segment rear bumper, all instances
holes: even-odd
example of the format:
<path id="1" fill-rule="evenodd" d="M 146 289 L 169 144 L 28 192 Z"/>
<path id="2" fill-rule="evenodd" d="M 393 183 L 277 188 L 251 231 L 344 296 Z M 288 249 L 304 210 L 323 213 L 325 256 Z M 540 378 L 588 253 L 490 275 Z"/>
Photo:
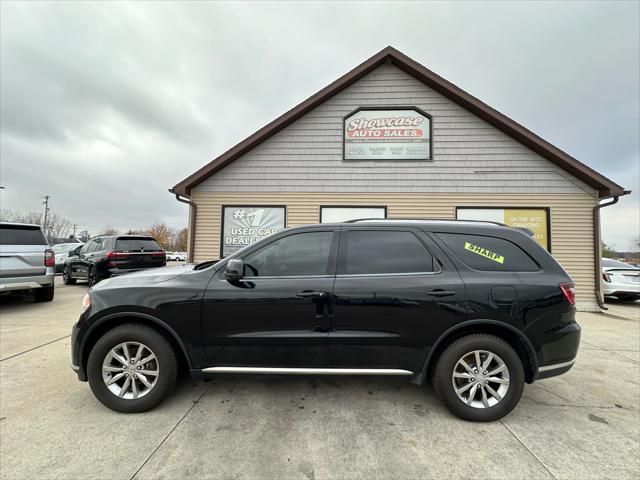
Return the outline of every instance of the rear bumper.
<path id="1" fill-rule="evenodd" d="M 575 362 L 580 343 L 581 329 L 577 323 L 572 322 L 550 332 L 546 332 L 546 342 L 541 346 L 539 358 L 542 359 L 534 376 L 535 380 L 547 378 L 563 374 L 570 370 Z"/>
<path id="2" fill-rule="evenodd" d="M 54 267 L 47 267 L 44 275 L 18 277 L 4 278 L 0 279 L 0 293 L 3 292 L 23 290 L 36 289 L 53 285 L 54 281 L 55 271 Z"/>
<path id="3" fill-rule="evenodd" d="M 619 294 L 636 294 L 640 295 L 640 283 L 638 284 L 627 283 L 617 282 L 612 283 L 606 282 L 602 282 L 604 295 L 611 296 Z"/>

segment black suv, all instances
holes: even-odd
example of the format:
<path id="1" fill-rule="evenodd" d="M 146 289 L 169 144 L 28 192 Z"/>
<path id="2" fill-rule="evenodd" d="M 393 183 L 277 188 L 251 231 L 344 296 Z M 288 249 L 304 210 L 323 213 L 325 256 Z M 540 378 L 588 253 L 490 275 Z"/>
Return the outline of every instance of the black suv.
<path id="1" fill-rule="evenodd" d="M 468 420 L 489 421 L 502 417 L 517 405 L 525 383 L 564 373 L 572 367 L 579 346 L 580 328 L 575 321 L 573 282 L 558 263 L 523 230 L 482 222 L 388 220 L 316 225 L 283 230 L 220 261 L 135 273 L 92 288 L 83 301 L 85 309 L 72 332 L 72 363 L 80 380 L 89 382 L 96 397 L 107 406 L 121 412 L 140 412 L 158 405 L 173 389 L 180 364 L 194 376 L 228 373 L 240 373 L 403 376 L 419 385 L 430 379 L 438 396 L 455 415 Z"/>
<path id="2" fill-rule="evenodd" d="M 78 279 L 87 281 L 89 286 L 93 286 L 101 280 L 116 275 L 132 272 L 143 269 L 166 266 L 166 254 L 154 238 L 147 236 L 129 235 L 121 236 L 98 236 L 70 251 L 63 267 L 63 284 L 75 284 Z"/>

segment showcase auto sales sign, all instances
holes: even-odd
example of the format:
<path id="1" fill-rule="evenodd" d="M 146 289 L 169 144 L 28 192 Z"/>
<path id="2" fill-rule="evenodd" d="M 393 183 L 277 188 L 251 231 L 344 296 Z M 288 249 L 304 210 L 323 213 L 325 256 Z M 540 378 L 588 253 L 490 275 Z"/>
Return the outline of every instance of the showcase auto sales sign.
<path id="1" fill-rule="evenodd" d="M 427 160 L 431 158 L 430 137 L 430 118 L 413 109 L 400 109 L 396 110 L 380 109 L 367 109 L 356 111 L 344 120 L 344 160 Z"/>

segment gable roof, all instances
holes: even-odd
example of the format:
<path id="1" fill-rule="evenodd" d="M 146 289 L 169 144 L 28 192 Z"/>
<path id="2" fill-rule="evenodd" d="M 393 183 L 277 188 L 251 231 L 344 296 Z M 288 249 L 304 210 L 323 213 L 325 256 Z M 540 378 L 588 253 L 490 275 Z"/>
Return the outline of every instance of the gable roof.
<path id="1" fill-rule="evenodd" d="M 411 75 L 521 143 L 598 191 L 600 198 L 623 195 L 627 193 L 622 187 L 543 139 L 524 127 L 392 47 L 388 46 L 358 66 L 228 150 L 174 186 L 169 191 L 176 194 L 189 196 L 192 188 L 270 137 L 283 129 L 322 103 L 360 79 L 387 61 Z"/>

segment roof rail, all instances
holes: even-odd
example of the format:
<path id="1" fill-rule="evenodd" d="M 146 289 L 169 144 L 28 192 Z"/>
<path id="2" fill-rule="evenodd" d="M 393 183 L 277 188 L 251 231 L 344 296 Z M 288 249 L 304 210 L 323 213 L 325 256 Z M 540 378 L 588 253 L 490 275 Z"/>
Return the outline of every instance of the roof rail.
<path id="1" fill-rule="evenodd" d="M 531 237 L 534 237 L 534 232 L 528 228 L 524 227 L 515 227 L 499 222 L 494 221 L 458 219 L 445 219 L 431 218 L 427 219 L 411 218 L 386 218 L 382 219 L 378 218 L 362 218 L 360 219 L 354 219 L 345 221 L 341 223 L 377 222 L 391 222 L 424 223 L 466 223 L 487 224 L 505 227 L 521 231 Z"/>
<path id="2" fill-rule="evenodd" d="M 500 226 L 509 226 L 503 223 L 493 221 L 477 220 L 454 219 L 436 218 L 361 218 L 359 219 L 354 219 L 345 221 L 341 223 L 375 222 L 384 222 L 388 221 L 399 222 L 431 222 L 435 223 L 438 222 L 459 223 L 469 223 L 492 224 Z"/>

